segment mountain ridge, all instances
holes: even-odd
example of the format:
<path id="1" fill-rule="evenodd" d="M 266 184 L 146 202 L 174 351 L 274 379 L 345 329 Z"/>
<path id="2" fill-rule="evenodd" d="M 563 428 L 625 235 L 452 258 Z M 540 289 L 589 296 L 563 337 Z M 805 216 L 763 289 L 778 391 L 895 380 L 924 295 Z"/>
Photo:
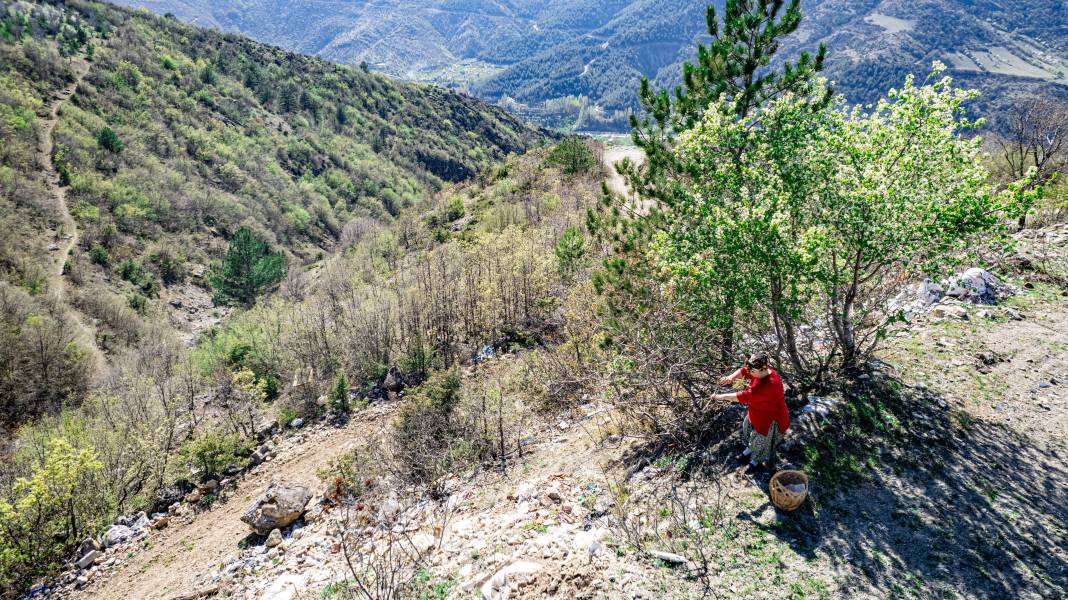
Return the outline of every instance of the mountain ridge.
<path id="1" fill-rule="evenodd" d="M 627 112 L 636 109 L 634 94 L 639 76 L 647 76 L 663 88 L 677 84 L 683 61 L 692 59 L 694 42 L 704 40 L 704 3 L 681 0 L 587 0 L 575 3 L 520 0 L 484 2 L 385 0 L 361 3 L 243 2 L 239 11 L 226 2 L 210 3 L 187 0 L 120 0 L 124 2 L 245 34 L 342 63 L 366 64 L 393 75 L 463 89 L 546 123 L 581 129 L 625 128 Z M 1000 0 L 807 0 L 802 3 L 806 15 L 799 30 L 784 47 L 785 56 L 829 42 L 828 75 L 851 102 L 869 102 L 901 82 L 906 72 L 924 76 L 935 59 L 947 63 L 953 75 L 987 92 L 989 105 L 998 108 L 1017 92 L 1068 97 L 1068 9 L 1060 2 L 1032 0 L 1022 3 Z M 294 34 L 292 22 L 308 23 Z"/>

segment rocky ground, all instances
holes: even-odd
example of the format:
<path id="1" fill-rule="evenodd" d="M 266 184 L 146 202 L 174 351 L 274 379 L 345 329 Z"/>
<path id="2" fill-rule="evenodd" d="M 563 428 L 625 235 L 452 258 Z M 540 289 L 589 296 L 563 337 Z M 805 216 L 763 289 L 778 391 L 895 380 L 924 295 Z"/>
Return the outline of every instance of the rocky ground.
<path id="1" fill-rule="evenodd" d="M 872 369 L 857 384 L 797 410 L 783 465 L 803 467 L 812 477 L 811 498 L 799 511 L 784 514 L 769 503 L 767 474 L 746 475 L 727 459 L 737 448 L 732 432 L 742 417 L 735 408 L 716 424 L 729 438 L 699 455 L 661 458 L 641 468 L 632 461 L 639 443 L 618 438 L 610 412 L 594 400 L 563 416 L 545 418 L 529 427 L 521 456 L 512 456 L 505 470 L 486 467 L 449 481 L 447 503 L 390 494 L 348 509 L 321 503 L 325 488 L 315 473 L 337 456 L 388 427 L 396 404 L 376 403 L 342 426 L 320 422 L 276 437 L 271 459 L 223 484 L 212 504 L 181 502 L 164 528 L 143 521 L 135 537 L 98 553 L 84 569 L 75 569 L 56 597 L 174 599 L 213 595 L 230 598 L 343 598 L 352 581 L 347 559 L 372 561 L 387 547 L 419 555 L 412 598 L 699 598 L 705 595 L 729 598 L 1063 598 L 1068 590 L 1068 382 L 1068 298 L 1044 268 L 1040 273 L 1002 277 L 1015 292 L 988 306 L 949 296 L 914 313 L 909 324 L 889 339 Z M 305 487 L 313 494 L 306 516 L 268 536 L 252 535 L 240 515 L 273 482 Z M 1055 269 L 1068 254 L 1068 230 L 1061 226 L 1029 238 Z M 343 533 L 359 533 L 357 550 L 341 544 Z"/>

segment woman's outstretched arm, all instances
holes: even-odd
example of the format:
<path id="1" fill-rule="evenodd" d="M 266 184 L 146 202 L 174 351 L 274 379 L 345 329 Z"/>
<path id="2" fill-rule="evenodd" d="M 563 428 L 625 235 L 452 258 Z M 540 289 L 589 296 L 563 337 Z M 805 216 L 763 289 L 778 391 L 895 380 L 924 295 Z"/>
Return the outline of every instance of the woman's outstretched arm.
<path id="1" fill-rule="evenodd" d="M 721 378 L 719 382 L 720 385 L 728 385 L 732 383 L 738 379 L 743 376 L 744 368 L 738 368 L 735 372 L 728 376 Z"/>

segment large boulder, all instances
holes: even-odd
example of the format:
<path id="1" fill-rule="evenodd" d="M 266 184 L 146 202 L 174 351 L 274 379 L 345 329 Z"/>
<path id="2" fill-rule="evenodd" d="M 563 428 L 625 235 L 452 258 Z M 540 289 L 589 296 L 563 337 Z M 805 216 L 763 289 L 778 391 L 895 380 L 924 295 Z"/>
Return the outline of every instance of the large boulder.
<path id="1" fill-rule="evenodd" d="M 170 506 L 177 502 L 181 502 L 184 497 L 195 489 L 195 485 L 191 482 L 184 479 L 180 479 L 168 486 L 161 489 L 157 494 L 156 500 L 152 508 L 152 512 L 166 512 Z"/>
<path id="2" fill-rule="evenodd" d="M 111 526 L 103 536 L 102 540 L 104 548 L 109 548 L 121 544 L 134 538 L 138 532 L 128 526 L 115 524 Z"/>
<path id="3" fill-rule="evenodd" d="M 979 304 L 994 304 L 1003 298 L 1012 294 L 1012 288 L 998 279 L 995 275 L 981 268 L 971 268 L 947 281 L 947 288 L 946 295 Z"/>
<path id="4" fill-rule="evenodd" d="M 390 392 L 399 392 L 403 390 L 406 384 L 403 376 L 397 367 L 391 367 L 387 373 L 382 385 L 384 389 Z"/>
<path id="5" fill-rule="evenodd" d="M 246 510 L 240 519 L 251 527 L 258 535 L 267 535 L 274 529 L 281 529 L 291 524 L 301 516 L 312 496 L 311 491 L 302 486 L 291 486 L 273 481 L 268 487 Z"/>

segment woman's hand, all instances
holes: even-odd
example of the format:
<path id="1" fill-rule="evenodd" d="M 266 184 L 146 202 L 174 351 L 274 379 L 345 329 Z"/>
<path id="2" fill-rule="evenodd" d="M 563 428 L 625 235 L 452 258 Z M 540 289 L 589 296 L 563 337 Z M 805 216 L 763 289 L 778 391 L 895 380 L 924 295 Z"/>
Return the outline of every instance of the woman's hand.
<path id="1" fill-rule="evenodd" d="M 719 380 L 719 385 L 730 385 L 735 381 L 742 376 L 742 369 L 740 368 L 730 375 L 724 377 Z"/>

